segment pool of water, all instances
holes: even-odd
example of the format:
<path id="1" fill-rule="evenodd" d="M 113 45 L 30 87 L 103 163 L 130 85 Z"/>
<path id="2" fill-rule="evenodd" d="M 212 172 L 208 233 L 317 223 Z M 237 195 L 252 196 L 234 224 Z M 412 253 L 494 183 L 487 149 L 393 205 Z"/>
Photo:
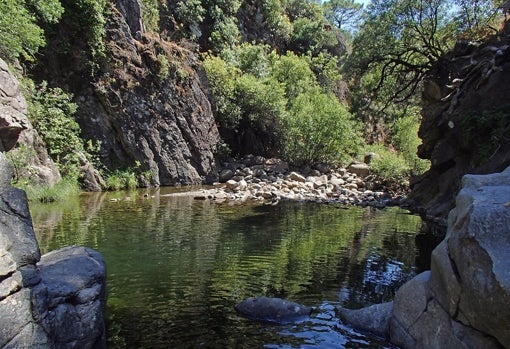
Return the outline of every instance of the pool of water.
<path id="1" fill-rule="evenodd" d="M 421 225 L 420 218 L 398 208 L 380 210 L 323 204 L 281 203 L 275 206 L 220 204 L 167 195 L 176 190 L 163 188 L 158 190 L 111 193 L 83 194 L 62 204 L 46 205 L 31 205 L 34 227 L 43 253 L 73 244 L 89 246 L 101 252 L 106 262 L 108 277 L 107 331 L 109 348 L 392 348 L 383 340 L 354 331 L 336 318 L 334 308 L 338 305 L 355 308 L 390 300 L 398 287 L 417 272 L 415 237 Z M 297 324 L 277 325 L 253 322 L 237 315 L 233 307 L 237 302 L 252 296 L 280 297 L 317 308 L 311 319 Z"/>

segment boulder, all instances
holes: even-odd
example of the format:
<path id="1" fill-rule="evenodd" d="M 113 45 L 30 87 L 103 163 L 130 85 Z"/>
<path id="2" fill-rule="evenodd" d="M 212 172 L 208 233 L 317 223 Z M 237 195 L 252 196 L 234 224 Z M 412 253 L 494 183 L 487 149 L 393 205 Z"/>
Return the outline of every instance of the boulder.
<path id="1" fill-rule="evenodd" d="M 356 176 L 364 177 L 368 176 L 370 173 L 370 167 L 368 164 L 364 163 L 353 163 L 348 166 L 347 170 L 351 173 L 358 175 Z"/>
<path id="2" fill-rule="evenodd" d="M 252 320 L 282 324 L 296 322 L 305 320 L 309 317 L 313 310 L 313 308 L 290 301 L 279 298 L 260 297 L 256 298 L 251 297 L 239 303 L 235 307 L 236 311 L 243 316 Z"/>
<path id="3" fill-rule="evenodd" d="M 431 270 L 418 275 L 399 289 L 393 302 L 389 324 L 381 320 L 388 312 L 385 304 L 383 315 L 376 311 L 373 317 L 365 316 L 371 312 L 371 308 L 354 311 L 340 311 L 341 317 L 358 328 L 365 329 L 390 337 L 391 342 L 404 348 L 510 348 L 510 271 L 510 260 L 507 255 L 510 248 L 510 236 L 507 231 L 510 226 L 510 167 L 503 172 L 487 175 L 465 175 L 462 181 L 462 189 L 457 197 L 455 208 L 450 212 L 446 238 L 433 250 Z"/>
<path id="4" fill-rule="evenodd" d="M 389 333 L 389 328 L 393 305 L 393 302 L 385 302 L 387 303 L 376 304 L 360 309 L 353 310 L 341 307 L 336 307 L 336 312 L 341 321 L 356 328 L 370 332 L 381 337 L 387 337 Z"/>
<path id="5" fill-rule="evenodd" d="M 0 348 L 105 348 L 104 314 L 106 302 L 106 272 L 104 262 L 100 254 L 90 249 L 81 247 L 70 247 L 41 256 L 35 236 L 25 193 L 21 190 L 11 186 L 12 170 L 4 153 L 0 152 L 0 315 Z"/>

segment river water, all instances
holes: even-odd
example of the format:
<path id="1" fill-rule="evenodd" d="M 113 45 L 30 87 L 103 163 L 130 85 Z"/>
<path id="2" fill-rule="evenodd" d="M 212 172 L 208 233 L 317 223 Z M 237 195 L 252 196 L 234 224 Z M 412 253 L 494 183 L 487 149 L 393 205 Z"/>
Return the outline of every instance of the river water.
<path id="1" fill-rule="evenodd" d="M 393 348 L 381 339 L 352 330 L 335 317 L 334 307 L 338 305 L 354 308 L 390 300 L 399 286 L 419 271 L 415 238 L 421 223 L 419 218 L 399 208 L 377 210 L 370 208 L 348 208 L 331 204 L 281 203 L 275 206 L 218 204 L 170 194 L 177 189 L 162 188 L 144 191 L 84 194 L 60 204 L 30 205 L 34 225 L 42 253 L 70 245 L 84 245 L 100 251 L 106 260 L 108 277 L 107 331 L 109 348 Z M 237 315 L 233 307 L 239 301 L 252 296 L 280 297 L 317 308 L 309 321 L 284 326 L 253 322 Z"/>

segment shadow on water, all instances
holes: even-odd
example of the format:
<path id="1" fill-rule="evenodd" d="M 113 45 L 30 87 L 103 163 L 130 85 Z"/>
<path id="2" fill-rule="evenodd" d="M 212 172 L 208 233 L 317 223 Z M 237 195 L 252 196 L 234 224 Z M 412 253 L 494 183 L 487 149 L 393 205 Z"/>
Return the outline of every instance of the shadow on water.
<path id="1" fill-rule="evenodd" d="M 419 254 L 415 246 L 415 237 L 420 228 L 420 219 L 400 209 L 343 208 L 335 205 L 291 203 L 282 203 L 276 206 L 236 205 L 220 205 L 183 196 L 168 196 L 174 189 L 163 188 L 159 190 L 116 193 L 85 194 L 62 205 L 35 205 L 31 207 L 35 229 L 43 252 L 74 244 L 85 245 L 99 250 L 105 258 L 108 272 L 108 348 L 379 348 L 391 346 L 378 339 L 355 332 L 338 322 L 333 308 L 338 305 L 354 308 L 391 300 L 398 287 L 420 270 L 416 259 Z M 234 304 L 251 296 L 280 297 L 318 308 L 313 317 L 303 323 L 282 326 L 257 323 L 241 318 L 235 313 Z"/>

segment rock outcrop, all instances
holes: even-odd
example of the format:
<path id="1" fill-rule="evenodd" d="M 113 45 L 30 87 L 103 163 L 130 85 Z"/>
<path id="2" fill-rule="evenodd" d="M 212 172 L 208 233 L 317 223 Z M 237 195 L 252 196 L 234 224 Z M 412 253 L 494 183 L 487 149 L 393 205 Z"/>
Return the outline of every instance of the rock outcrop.
<path id="1" fill-rule="evenodd" d="M 208 97 L 208 84 L 197 54 L 175 43 L 162 39 L 158 33 L 145 32 L 139 0 L 113 1 L 108 13 L 105 41 L 106 56 L 96 60 L 96 70 L 91 74 L 87 47 L 73 38 L 67 38 L 72 19 L 64 16 L 58 36 L 49 39 L 49 45 L 43 61 L 48 63 L 40 66 L 36 73 L 40 78 L 49 80 L 73 93 L 79 106 L 76 118 L 81 127 L 83 137 L 101 144 L 99 160 L 109 171 L 133 169 L 147 185 L 163 186 L 212 182 L 217 176 L 214 154 L 219 136 Z M 74 44 L 65 53 L 57 48 L 71 40 Z"/>
<path id="2" fill-rule="evenodd" d="M 36 185 L 49 186 L 53 185 L 60 180 L 60 174 L 55 164 L 49 156 L 42 140 L 27 118 L 27 103 L 20 90 L 18 81 L 9 69 L 6 63 L 0 58 L 0 150 L 5 152 L 13 149 L 11 154 L 16 160 L 16 175 L 17 179 L 28 179 Z"/>
<path id="3" fill-rule="evenodd" d="M 427 218 L 441 218 L 444 226 L 448 212 L 453 208 L 455 197 L 460 189 L 460 180 L 464 174 L 484 174 L 503 171 L 510 163 L 510 141 L 508 134 L 510 127 L 510 104 L 508 98 L 510 94 L 510 22 L 507 22 L 500 34 L 488 39 L 485 43 L 477 45 L 471 42 L 459 43 L 452 52 L 439 60 L 424 83 L 422 121 L 419 134 L 423 141 L 418 153 L 421 158 L 431 159 L 431 168 L 425 175 L 415 181 L 410 198 L 414 201 L 413 206 Z"/>
<path id="4" fill-rule="evenodd" d="M 25 192 L 11 186 L 12 171 L 4 153 L 0 151 L 0 315 L 0 348 L 105 348 L 104 312 L 106 301 L 105 264 L 100 254 L 90 249 L 81 247 L 70 247 L 41 256 L 33 229 Z"/>
<path id="5" fill-rule="evenodd" d="M 447 236 L 433 252 L 431 270 L 418 275 L 399 289 L 392 305 L 365 308 L 360 310 L 339 309 L 340 318 L 356 327 L 385 335 L 392 342 L 404 348 L 510 348 L 510 260 L 507 255 L 510 247 L 510 167 L 501 173 L 486 175 L 464 175 L 462 189 L 456 198 L 456 206 L 449 214 Z"/>

